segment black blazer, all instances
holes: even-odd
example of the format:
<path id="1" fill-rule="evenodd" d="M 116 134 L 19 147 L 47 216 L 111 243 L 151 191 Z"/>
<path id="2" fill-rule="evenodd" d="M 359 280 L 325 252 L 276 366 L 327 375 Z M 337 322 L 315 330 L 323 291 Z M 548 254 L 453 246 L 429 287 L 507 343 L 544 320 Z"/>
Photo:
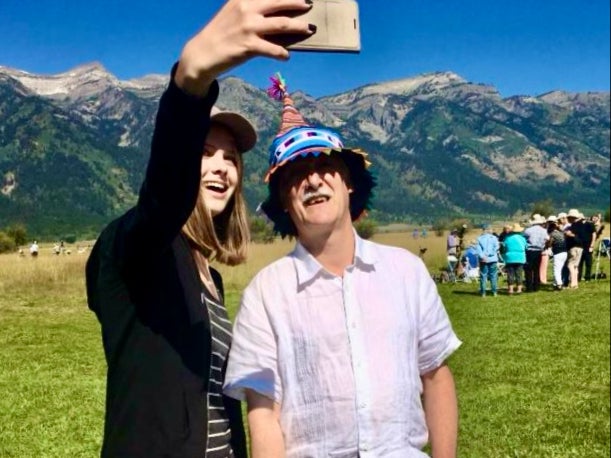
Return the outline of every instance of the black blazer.
<path id="1" fill-rule="evenodd" d="M 207 440 L 207 394 L 210 366 L 211 335 L 207 312 L 201 297 L 205 292 L 189 247 L 180 231 L 195 205 L 200 183 L 200 162 L 210 122 L 209 112 L 218 95 L 218 85 L 214 83 L 205 99 L 186 96 L 172 81 L 160 100 L 148 167 L 137 205 L 105 228 L 96 243 L 87 262 L 86 273 L 88 305 L 96 314 L 101 325 L 104 349 L 108 366 L 104 437 L 101 455 L 105 457 L 162 457 L 203 458 Z M 225 405 L 231 422 L 233 451 L 236 457 L 247 457 L 240 403 L 224 396 Z M 212 269 L 213 278 L 219 291 L 223 291 L 221 276 Z"/>

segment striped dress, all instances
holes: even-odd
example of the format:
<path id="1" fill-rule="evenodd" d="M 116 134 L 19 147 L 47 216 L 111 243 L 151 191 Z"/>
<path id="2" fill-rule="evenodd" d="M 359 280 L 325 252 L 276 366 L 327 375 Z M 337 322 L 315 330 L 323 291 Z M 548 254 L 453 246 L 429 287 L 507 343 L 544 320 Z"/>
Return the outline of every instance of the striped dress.
<path id="1" fill-rule="evenodd" d="M 231 332 L 232 327 L 225 308 L 221 303 L 207 294 L 202 293 L 202 299 L 208 311 L 212 339 L 211 352 L 211 365 L 208 394 L 208 438 L 205 457 L 210 458 L 234 458 L 230 443 L 231 433 L 228 417 L 223 402 L 222 390 L 225 368 L 225 363 L 228 353 L 232 337 Z"/>

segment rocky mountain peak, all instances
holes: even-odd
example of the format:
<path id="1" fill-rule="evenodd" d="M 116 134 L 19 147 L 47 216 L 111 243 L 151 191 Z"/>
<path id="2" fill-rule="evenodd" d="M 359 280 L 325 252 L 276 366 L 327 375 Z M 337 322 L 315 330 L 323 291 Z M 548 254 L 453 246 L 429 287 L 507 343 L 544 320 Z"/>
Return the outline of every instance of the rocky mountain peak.
<path id="1" fill-rule="evenodd" d="M 493 99 L 497 101 L 501 99 L 497 89 L 490 85 L 471 83 L 455 73 L 448 71 L 421 74 L 413 77 L 376 83 L 364 86 L 355 90 L 332 96 L 321 98 L 327 103 L 338 105 L 352 104 L 364 100 L 377 100 L 379 104 L 383 104 L 391 96 L 396 96 L 423 100 L 438 97 L 453 99 L 471 99 L 476 98 Z"/>
<path id="2" fill-rule="evenodd" d="M 558 90 L 545 93 L 539 96 L 538 99 L 544 102 L 561 107 L 578 109 L 589 106 L 597 106 L 608 109 L 609 105 L 609 92 L 590 92 L 576 93 Z"/>
<path id="3" fill-rule="evenodd" d="M 92 95 L 102 91 L 109 86 L 113 86 L 118 84 L 118 80 L 104 68 L 104 66 L 97 62 L 94 62 L 78 66 L 65 72 L 51 75 L 34 74 L 20 70 L 12 69 L 5 67 L 0 67 L 0 72 L 8 75 L 19 82 L 34 94 L 45 97 L 56 98 L 64 98 L 68 97 L 72 98 Z"/>
<path id="4" fill-rule="evenodd" d="M 452 72 L 434 72 L 420 75 L 413 77 L 394 80 L 368 85 L 361 88 L 360 91 L 361 96 L 374 95 L 411 95 L 422 90 L 424 87 L 428 90 L 439 90 L 459 84 L 466 83 L 464 79 L 458 75 Z"/>
<path id="5" fill-rule="evenodd" d="M 384 185 L 378 188 L 373 210 L 384 217 L 424 216 L 428 218 L 447 216 L 448 212 L 505 214 L 527 206 L 532 200 L 550 196 L 559 207 L 607 205 L 609 192 L 609 92 L 571 93 L 557 90 L 538 96 L 515 96 L 502 99 L 493 85 L 470 82 L 453 72 L 434 72 L 402 79 L 373 83 L 338 95 L 316 98 L 298 90 L 292 93 L 295 104 L 310 123 L 339 128 L 347 144 L 366 148 Z M 0 67 L 0 106 L 0 142 L 5 153 L 0 164 L 0 219 L 16 214 L 14 207 L 5 205 L 8 197 L 26 209 L 34 199 L 44 208 L 55 208 L 52 197 L 61 191 L 67 200 L 66 209 L 87 205 L 78 221 L 106 216 L 134 200 L 146 166 L 158 99 L 168 82 L 169 75 L 151 75 L 122 82 L 96 61 L 56 75 L 38 75 Z M 270 99 L 264 91 L 233 76 L 221 80 L 218 106 L 243 113 L 255 122 L 260 141 L 247 165 L 247 199 L 252 208 L 267 194 L 260 178 L 266 166 L 265 151 L 277 131 L 282 105 Z M 40 159 L 44 155 L 44 169 L 58 172 L 42 174 L 47 197 L 44 204 L 30 196 L 40 196 Z M 69 155 L 71 176 L 81 181 L 78 195 L 72 182 L 54 180 L 65 175 Z M 103 183 L 92 192 L 91 183 Z M 18 97 L 24 93 L 41 97 Z"/>
<path id="6" fill-rule="evenodd" d="M 150 74 L 142 77 L 119 82 L 120 86 L 124 89 L 135 93 L 140 96 L 145 98 L 156 99 L 158 98 L 168 84 L 169 80 L 169 75 L 157 74 Z"/>
<path id="7" fill-rule="evenodd" d="M 435 72 L 404 79 L 390 81 L 369 86 L 364 89 L 364 94 L 369 93 L 373 93 L 381 95 L 391 94 L 402 95 L 410 95 L 425 88 L 429 91 L 434 90 L 441 90 L 453 85 L 467 83 L 464 79 L 452 72 Z"/>
<path id="8" fill-rule="evenodd" d="M 81 64 L 65 72 L 58 75 L 63 75 L 76 76 L 86 74 L 110 74 L 103 64 L 97 61 L 92 61 L 92 62 Z"/>

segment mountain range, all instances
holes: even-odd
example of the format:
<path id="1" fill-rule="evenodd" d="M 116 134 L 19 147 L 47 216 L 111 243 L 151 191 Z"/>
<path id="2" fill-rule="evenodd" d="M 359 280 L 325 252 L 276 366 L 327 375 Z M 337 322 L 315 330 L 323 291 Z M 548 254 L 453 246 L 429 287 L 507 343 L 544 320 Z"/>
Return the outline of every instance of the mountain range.
<path id="1" fill-rule="evenodd" d="M 341 131 L 346 146 L 358 146 L 368 151 L 377 180 L 372 216 L 381 221 L 427 221 L 469 215 L 507 215 L 530 208 L 534 202 L 550 199 L 557 208 L 608 208 L 610 197 L 610 92 L 570 93 L 556 90 L 537 96 L 517 95 L 503 98 L 493 86 L 469 82 L 453 72 L 437 72 L 393 81 L 374 83 L 335 95 L 316 98 L 299 91 L 291 93 L 296 106 L 311 124 L 323 124 Z M 119 80 L 98 63 L 90 63 L 57 75 L 40 75 L 0 66 L 0 228 L 16 221 L 26 224 L 29 230 L 41 234 L 96 233 L 103 225 L 135 202 L 146 164 L 158 100 L 169 80 L 167 75 L 152 75 L 127 81 Z M 248 205 L 253 212 L 267 193 L 261 179 L 267 163 L 267 148 L 279 126 L 281 106 L 262 90 L 234 76 L 221 79 L 220 108 L 243 112 L 256 126 L 261 141 L 246 158 L 245 188 Z"/>

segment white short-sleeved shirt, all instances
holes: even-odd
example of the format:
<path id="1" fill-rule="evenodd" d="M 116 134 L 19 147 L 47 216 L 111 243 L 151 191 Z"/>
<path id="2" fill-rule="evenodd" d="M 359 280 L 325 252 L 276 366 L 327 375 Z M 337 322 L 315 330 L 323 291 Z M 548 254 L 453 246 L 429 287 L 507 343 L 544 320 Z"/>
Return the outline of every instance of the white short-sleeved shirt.
<path id="1" fill-rule="evenodd" d="M 226 395 L 244 400 L 244 389 L 249 388 L 274 400 L 281 405 L 280 419 L 288 458 L 348 457 L 375 458 L 399 458 L 427 456 L 420 450 L 429 439 L 421 402 L 422 384 L 420 376 L 438 367 L 461 343 L 454 333 L 434 283 L 421 259 L 407 251 L 362 240 L 356 235 L 355 262 L 345 270 L 343 278 L 328 273 L 298 242 L 293 252 L 260 271 L 245 290 L 235 324 L 224 388 Z"/>

